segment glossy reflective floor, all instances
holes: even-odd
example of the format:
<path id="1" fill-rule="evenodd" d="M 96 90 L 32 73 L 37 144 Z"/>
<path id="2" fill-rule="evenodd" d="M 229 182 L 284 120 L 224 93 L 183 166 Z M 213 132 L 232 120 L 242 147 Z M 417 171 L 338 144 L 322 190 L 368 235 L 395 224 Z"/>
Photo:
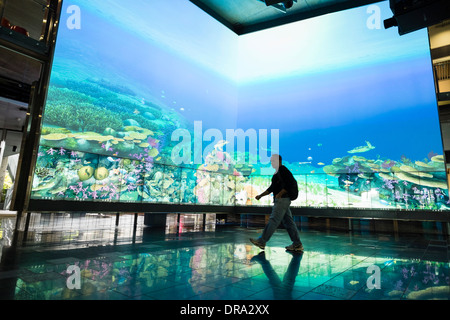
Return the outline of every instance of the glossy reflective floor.
<path id="1" fill-rule="evenodd" d="M 429 236 L 357 234 L 325 232 L 302 230 L 301 235 L 305 250 L 304 254 L 290 254 L 283 248 L 291 243 L 285 230 L 279 229 L 263 251 L 251 245 L 247 238 L 256 236 L 262 230 L 237 227 L 216 227 L 214 231 L 191 230 L 187 229 L 175 234 L 162 230 L 145 228 L 140 221 L 135 229 L 132 222 L 117 229 L 104 221 L 113 217 L 97 217 L 104 227 L 101 231 L 74 234 L 69 230 L 54 232 L 45 229 L 33 233 L 27 244 L 14 247 L 9 246 L 10 236 L 7 229 L 12 223 L 7 219 L 2 219 L 1 230 L 2 252 L 0 268 L 0 298 L 22 300 L 131 300 L 301 300 L 418 300 L 441 299 L 446 300 L 450 298 L 449 275 L 449 238 L 440 236 Z M 80 289 L 74 288 L 79 281 Z"/>

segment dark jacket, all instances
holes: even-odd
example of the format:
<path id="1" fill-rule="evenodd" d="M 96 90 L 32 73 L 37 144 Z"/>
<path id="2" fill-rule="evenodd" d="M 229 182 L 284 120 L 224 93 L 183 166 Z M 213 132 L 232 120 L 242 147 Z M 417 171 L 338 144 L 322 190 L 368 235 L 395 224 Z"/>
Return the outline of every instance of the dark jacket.
<path id="1" fill-rule="evenodd" d="M 267 190 L 268 192 L 273 193 L 274 198 L 282 189 L 285 189 L 287 192 L 290 188 L 291 184 L 296 183 L 296 182 L 292 174 L 289 170 L 289 169 L 282 165 L 281 165 L 276 173 L 273 175 L 271 184 Z M 285 193 L 282 198 L 289 198 L 289 193 Z"/>

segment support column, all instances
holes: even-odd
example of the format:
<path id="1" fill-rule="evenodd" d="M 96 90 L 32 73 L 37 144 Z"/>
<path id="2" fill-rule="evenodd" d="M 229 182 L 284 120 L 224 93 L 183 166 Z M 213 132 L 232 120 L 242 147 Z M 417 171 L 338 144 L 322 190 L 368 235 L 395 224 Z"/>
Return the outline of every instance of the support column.
<path id="1" fill-rule="evenodd" d="M 120 214 L 119 212 L 116 213 L 116 217 L 115 226 L 118 227 L 119 226 L 119 222 Z"/>
<path id="2" fill-rule="evenodd" d="M 395 240 L 398 240 L 399 232 L 398 226 L 398 222 L 397 220 L 393 220 L 393 225 Z"/>
<path id="3" fill-rule="evenodd" d="M 38 82 L 33 83 L 32 89 L 23 138 L 13 196 L 11 203 L 11 209 L 17 211 L 16 232 L 21 225 L 21 221 L 23 217 L 28 211 L 29 202 L 31 193 L 33 175 L 36 163 L 41 131 L 42 119 L 49 83 L 55 47 L 58 25 L 60 17 L 62 2 L 61 0 L 54 0 L 50 2 L 49 11 L 45 34 L 49 50 L 46 57 L 42 62 L 42 66 L 40 78 Z M 28 220 L 23 231 L 27 232 Z"/>

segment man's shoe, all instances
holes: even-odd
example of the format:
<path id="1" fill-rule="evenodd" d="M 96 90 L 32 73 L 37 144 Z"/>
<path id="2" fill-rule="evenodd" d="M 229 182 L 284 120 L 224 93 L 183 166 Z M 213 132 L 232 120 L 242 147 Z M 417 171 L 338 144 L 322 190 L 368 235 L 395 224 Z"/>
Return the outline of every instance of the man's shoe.
<path id="1" fill-rule="evenodd" d="M 290 244 L 292 245 L 286 247 L 284 248 L 288 251 L 297 252 L 303 252 L 304 250 L 303 245 L 301 244 L 297 244 L 299 245 Z"/>
<path id="2" fill-rule="evenodd" d="M 256 239 L 250 238 L 250 241 L 256 246 L 263 250 L 265 249 L 265 243 L 264 243 L 258 239 Z"/>

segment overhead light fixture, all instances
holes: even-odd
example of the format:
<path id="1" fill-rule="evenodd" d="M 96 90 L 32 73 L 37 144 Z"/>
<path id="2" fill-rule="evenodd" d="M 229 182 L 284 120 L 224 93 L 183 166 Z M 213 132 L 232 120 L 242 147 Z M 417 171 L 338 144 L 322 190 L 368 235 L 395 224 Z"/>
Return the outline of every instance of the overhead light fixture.
<path id="1" fill-rule="evenodd" d="M 260 0 L 258 1 L 263 2 L 267 5 L 265 6 L 271 6 L 285 13 L 288 11 L 286 10 L 290 8 L 293 6 L 294 2 L 297 3 L 297 0 L 289 0 L 285 1 L 273 0 Z"/>

